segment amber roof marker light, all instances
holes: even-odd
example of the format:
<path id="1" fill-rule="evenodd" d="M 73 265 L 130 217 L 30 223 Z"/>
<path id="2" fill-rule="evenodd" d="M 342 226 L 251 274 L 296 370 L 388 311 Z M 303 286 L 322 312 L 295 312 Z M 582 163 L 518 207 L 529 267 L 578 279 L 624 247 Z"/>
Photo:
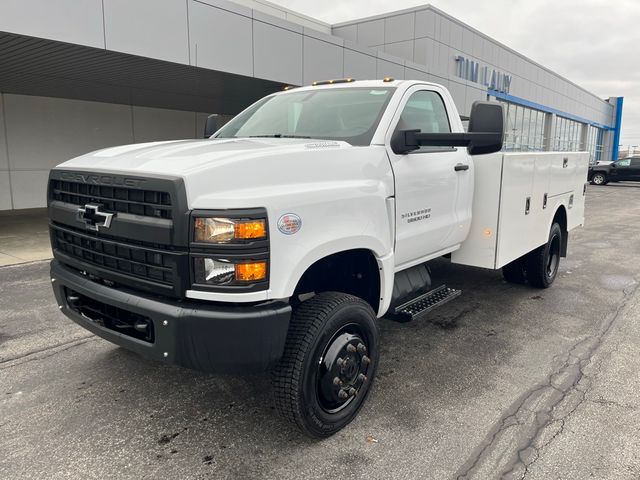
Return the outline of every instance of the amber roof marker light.
<path id="1" fill-rule="evenodd" d="M 333 79 L 321 81 L 312 81 L 311 86 L 329 85 L 345 83 L 351 83 L 355 81 L 357 81 L 356 80 L 350 77 L 349 78 L 339 79 Z"/>

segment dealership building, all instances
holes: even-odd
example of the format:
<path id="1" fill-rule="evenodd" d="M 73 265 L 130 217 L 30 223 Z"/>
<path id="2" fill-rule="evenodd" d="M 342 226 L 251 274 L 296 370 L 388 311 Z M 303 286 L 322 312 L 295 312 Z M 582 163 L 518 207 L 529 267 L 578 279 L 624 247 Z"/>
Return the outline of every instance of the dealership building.
<path id="1" fill-rule="evenodd" d="M 0 211 L 17 211 L 44 207 L 48 169 L 70 158 L 100 148 L 127 143 L 201 137 L 207 115 L 214 112 L 227 119 L 261 97 L 290 85 L 305 85 L 317 80 L 351 77 L 358 79 L 393 78 L 427 80 L 448 87 L 462 115 L 468 115 L 473 101 L 491 99 L 504 103 L 507 116 L 505 148 L 512 151 L 589 150 L 592 161 L 617 158 L 623 101 L 620 96 L 603 99 L 430 5 L 332 25 L 260 0 L 3 0 L 0 4 Z"/>

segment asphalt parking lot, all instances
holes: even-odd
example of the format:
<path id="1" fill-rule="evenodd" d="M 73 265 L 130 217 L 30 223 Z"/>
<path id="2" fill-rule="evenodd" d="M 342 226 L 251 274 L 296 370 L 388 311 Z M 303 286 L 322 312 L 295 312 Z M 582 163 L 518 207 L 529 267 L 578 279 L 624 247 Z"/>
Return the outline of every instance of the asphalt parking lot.
<path id="1" fill-rule="evenodd" d="M 435 275 L 464 292 L 461 298 L 433 312 L 429 318 L 405 325 L 381 320 L 383 349 L 378 376 L 366 406 L 353 424 L 332 438 L 319 442 L 307 439 L 281 420 L 271 406 L 268 375 L 239 378 L 209 375 L 150 362 L 89 334 L 59 314 L 50 288 L 47 261 L 0 267 L 0 479 L 196 478 L 235 479 L 323 478 L 383 479 L 512 478 L 545 479 L 640 478 L 640 292 L 640 184 L 622 183 L 588 189 L 586 226 L 571 235 L 568 258 L 561 263 L 559 277 L 552 288 L 544 291 L 503 283 L 500 273 L 434 262 Z"/>

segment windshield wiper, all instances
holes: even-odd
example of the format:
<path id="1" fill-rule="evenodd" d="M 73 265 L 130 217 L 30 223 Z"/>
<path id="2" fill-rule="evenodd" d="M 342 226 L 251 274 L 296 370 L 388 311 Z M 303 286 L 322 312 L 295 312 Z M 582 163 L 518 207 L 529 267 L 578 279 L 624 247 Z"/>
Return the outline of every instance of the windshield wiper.
<path id="1" fill-rule="evenodd" d="M 290 135 L 277 133 L 277 134 L 254 135 L 253 135 L 246 137 L 249 138 L 300 138 L 309 139 L 313 137 L 308 136 Z"/>

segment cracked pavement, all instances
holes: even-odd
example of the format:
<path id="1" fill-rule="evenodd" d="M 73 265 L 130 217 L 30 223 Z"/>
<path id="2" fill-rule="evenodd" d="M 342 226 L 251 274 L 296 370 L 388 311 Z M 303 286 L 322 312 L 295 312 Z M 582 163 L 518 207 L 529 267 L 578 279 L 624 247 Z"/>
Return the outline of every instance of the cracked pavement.
<path id="1" fill-rule="evenodd" d="M 640 473 L 640 185 L 622 183 L 588 189 L 586 227 L 571 234 L 568 257 L 561 262 L 559 278 L 551 289 L 539 290 L 503 283 L 500 273 L 433 262 L 434 277 L 463 290 L 463 295 L 421 320 L 406 325 L 381 320 L 382 358 L 372 393 L 358 418 L 347 429 L 322 442 L 310 441 L 280 419 L 271 406 L 268 375 L 237 377 L 209 375 L 150 362 L 93 336 L 62 316 L 57 310 L 49 284 L 47 262 L 0 267 L 0 478 L 96 478 L 275 479 L 280 478 L 459 479 L 638 479 Z"/>

